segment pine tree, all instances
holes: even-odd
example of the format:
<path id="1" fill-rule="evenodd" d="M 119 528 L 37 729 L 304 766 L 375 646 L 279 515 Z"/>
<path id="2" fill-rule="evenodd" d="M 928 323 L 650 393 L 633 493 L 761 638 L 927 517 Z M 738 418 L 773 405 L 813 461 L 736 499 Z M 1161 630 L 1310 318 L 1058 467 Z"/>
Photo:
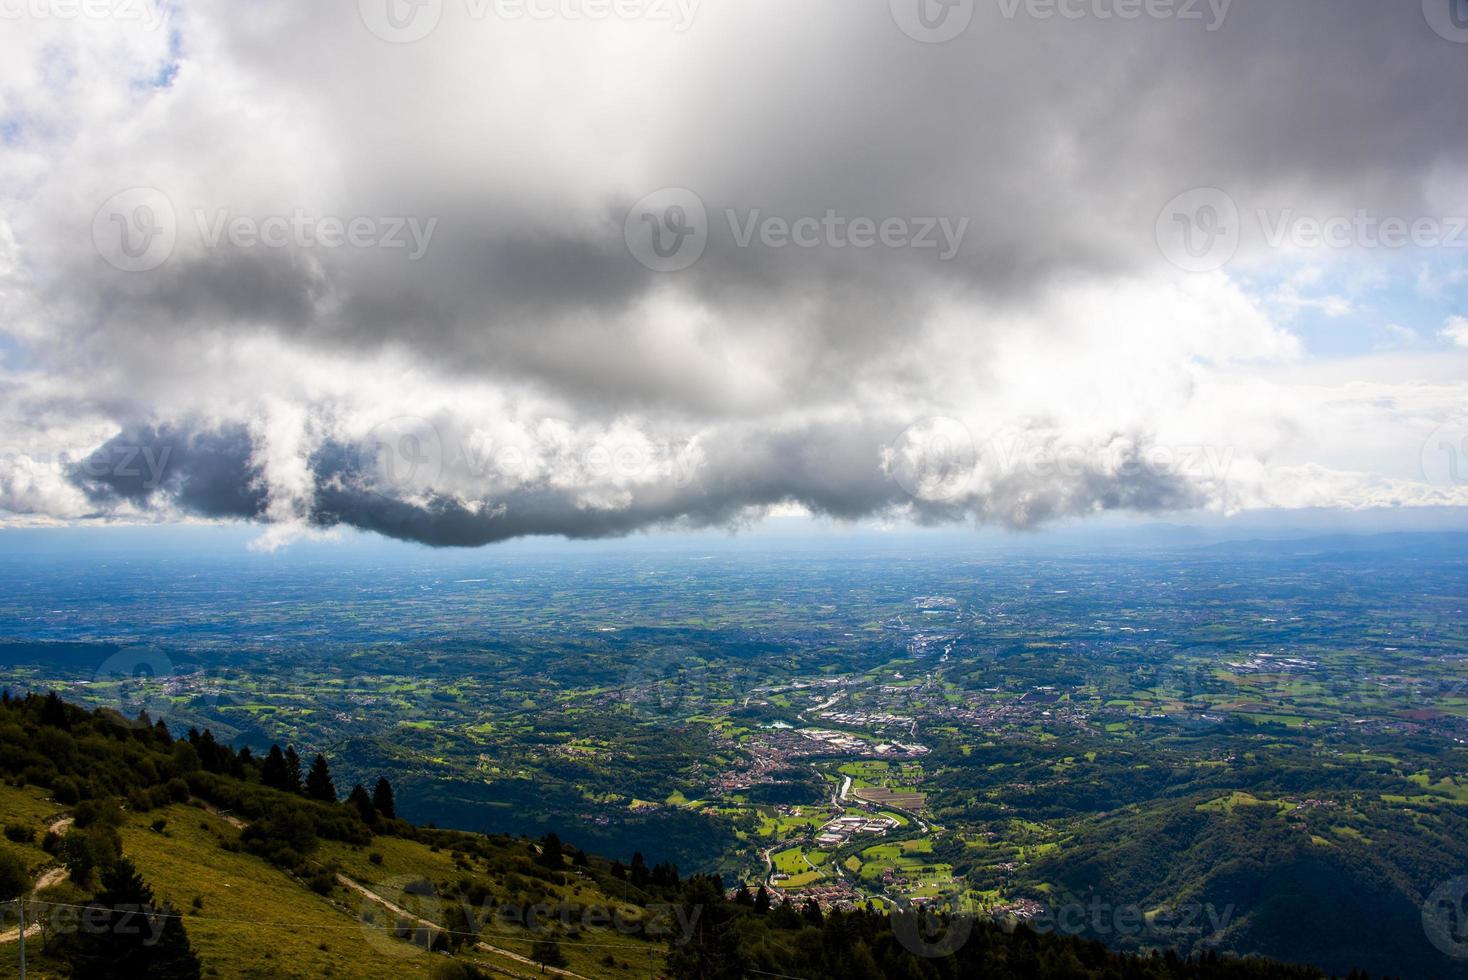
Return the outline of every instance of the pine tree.
<path id="1" fill-rule="evenodd" d="M 553 831 L 543 837 L 541 843 L 542 847 L 538 862 L 549 869 L 561 869 L 564 865 L 564 853 L 562 844 L 558 836 Z"/>
<path id="2" fill-rule="evenodd" d="M 286 746 L 285 755 L 289 786 L 289 790 L 298 794 L 303 792 L 301 760 L 293 746 Z"/>
<path id="3" fill-rule="evenodd" d="M 93 904 L 87 920 L 97 925 L 72 933 L 61 952 L 71 964 L 73 980 L 122 980 L 146 976 L 150 980 L 198 980 L 201 974 L 199 961 L 192 949 L 181 917 L 171 905 L 155 906 L 153 893 L 128 859 L 119 859 L 102 874 L 102 890 Z"/>
<path id="4" fill-rule="evenodd" d="M 64 729 L 70 728 L 66 706 L 61 700 L 55 691 L 50 691 L 43 702 L 40 717 L 41 724 Z"/>
<path id="5" fill-rule="evenodd" d="M 359 783 L 354 786 L 349 795 L 347 802 L 354 807 L 364 823 L 371 825 L 377 822 L 377 812 L 368 793 L 363 785 Z"/>
<path id="6" fill-rule="evenodd" d="M 396 819 L 395 799 L 393 789 L 386 778 L 382 777 L 378 781 L 374 789 L 372 800 L 373 805 L 377 812 L 385 819 Z"/>
<path id="7" fill-rule="evenodd" d="M 631 864 L 630 873 L 630 878 L 632 885 L 640 889 L 646 887 L 650 879 L 650 874 L 641 851 L 634 853 Z"/>
<path id="8" fill-rule="evenodd" d="M 329 772 L 327 761 L 323 754 L 318 754 L 315 758 L 305 784 L 306 795 L 313 799 L 333 803 L 337 802 L 337 792 Z"/>
<path id="9" fill-rule="evenodd" d="M 542 939 L 534 942 L 532 949 L 531 958 L 543 968 L 547 966 L 554 967 L 563 967 L 569 964 L 558 943 Z"/>
<path id="10" fill-rule="evenodd" d="M 759 888 L 754 900 L 754 908 L 757 913 L 762 914 L 769 913 L 771 906 L 771 899 L 766 887 L 762 884 Z"/>
<path id="11" fill-rule="evenodd" d="M 198 753 L 201 765 L 205 771 L 215 773 L 224 773 L 228 768 L 228 762 L 225 751 L 217 742 L 210 729 L 205 729 L 201 736 L 196 740 L 191 739 L 195 744 L 195 748 Z"/>
<path id="12" fill-rule="evenodd" d="M 261 783 L 268 787 L 280 790 L 289 790 L 289 767 L 285 756 L 278 745 L 272 745 L 261 769 Z"/>

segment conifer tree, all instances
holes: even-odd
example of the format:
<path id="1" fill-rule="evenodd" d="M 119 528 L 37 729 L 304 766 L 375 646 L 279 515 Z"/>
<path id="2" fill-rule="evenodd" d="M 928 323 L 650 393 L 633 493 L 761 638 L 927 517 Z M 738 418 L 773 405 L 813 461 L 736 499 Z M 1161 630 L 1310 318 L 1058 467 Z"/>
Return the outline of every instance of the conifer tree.
<path id="1" fill-rule="evenodd" d="M 285 757 L 290 791 L 297 793 L 303 792 L 303 785 L 301 760 L 293 746 L 288 745 L 285 751 Z"/>
<path id="2" fill-rule="evenodd" d="M 318 754 L 315 758 L 305 784 L 306 796 L 319 801 L 333 803 L 337 802 L 337 792 L 330 775 L 327 761 L 323 754 Z"/>
<path id="3" fill-rule="evenodd" d="M 373 793 L 372 802 L 377 812 L 385 819 L 396 819 L 395 799 L 393 790 L 387 778 L 383 777 L 378 780 Z"/>

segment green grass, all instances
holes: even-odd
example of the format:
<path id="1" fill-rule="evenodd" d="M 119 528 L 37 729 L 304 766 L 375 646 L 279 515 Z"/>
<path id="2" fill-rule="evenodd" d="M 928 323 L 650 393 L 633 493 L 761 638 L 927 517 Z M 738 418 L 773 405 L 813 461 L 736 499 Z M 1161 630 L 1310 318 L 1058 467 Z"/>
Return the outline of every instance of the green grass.
<path id="1" fill-rule="evenodd" d="M 374 934 L 356 922 L 345 908 L 305 888 L 285 874 L 250 854 L 226 852 L 220 841 L 237 839 L 238 832 L 222 819 L 185 805 L 142 815 L 122 829 L 125 854 L 133 860 L 158 897 L 188 911 L 184 924 L 209 976 L 247 978 L 308 977 L 393 978 L 403 976 L 406 967 L 391 954 L 394 947 L 411 957 L 416 950 L 379 932 Z M 159 817 L 169 821 L 164 834 L 154 833 L 147 825 Z M 195 897 L 203 901 L 200 911 L 190 908 Z"/>
<path id="2" fill-rule="evenodd" d="M 48 826 L 65 812 L 64 808 L 46 798 L 46 791 L 38 787 L 17 788 L 0 784 L 0 824 L 9 825 L 17 824 L 35 829 L 35 840 L 28 845 L 0 839 L 0 845 L 25 860 L 32 873 L 56 866 L 58 862 L 40 848 L 40 843 Z"/>

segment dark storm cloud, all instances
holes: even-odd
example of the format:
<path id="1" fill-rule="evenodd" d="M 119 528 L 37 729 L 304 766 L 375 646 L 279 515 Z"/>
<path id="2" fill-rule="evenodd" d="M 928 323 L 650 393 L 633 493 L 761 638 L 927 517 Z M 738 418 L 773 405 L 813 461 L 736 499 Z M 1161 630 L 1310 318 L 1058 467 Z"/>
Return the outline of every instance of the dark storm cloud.
<path id="1" fill-rule="evenodd" d="M 258 518 L 264 513 L 265 495 L 258 470 L 252 462 L 252 442 L 247 431 L 237 426 L 220 431 L 189 431 L 165 425 L 157 428 L 146 426 L 118 434 L 71 467 L 68 477 L 103 509 L 124 502 L 144 508 L 167 502 L 185 512 L 209 518 Z"/>
<path id="2" fill-rule="evenodd" d="M 636 486 L 630 497 L 610 507 L 588 506 L 579 489 L 562 487 L 550 480 L 532 481 L 476 496 L 449 489 L 495 478 L 475 468 L 444 439 L 450 450 L 434 457 L 433 479 L 396 482 L 406 471 L 384 470 L 382 453 L 395 451 L 395 443 L 327 444 L 311 455 L 314 499 L 307 520 L 319 528 L 347 526 L 436 547 L 474 547 L 532 535 L 583 539 L 613 537 L 661 527 L 733 527 L 773 505 L 796 503 L 817 514 L 847 520 L 886 515 L 908 507 L 920 523 L 978 521 L 1025 529 L 1056 518 L 1120 509 L 1144 511 L 1196 506 L 1200 496 L 1187 479 L 1132 455 L 1114 469 L 1082 464 L 1066 472 L 1002 472 L 987 493 L 972 492 L 967 482 L 953 486 L 947 500 L 915 497 L 882 466 L 883 451 L 898 433 L 892 426 L 830 425 L 772 435 L 746 431 L 716 441 L 702 466 Z M 253 461 L 256 449 L 247 433 L 142 429 L 110 440 L 70 473 L 101 508 L 125 501 L 142 506 L 169 505 L 183 512 L 211 518 L 263 519 L 266 503 Z"/>

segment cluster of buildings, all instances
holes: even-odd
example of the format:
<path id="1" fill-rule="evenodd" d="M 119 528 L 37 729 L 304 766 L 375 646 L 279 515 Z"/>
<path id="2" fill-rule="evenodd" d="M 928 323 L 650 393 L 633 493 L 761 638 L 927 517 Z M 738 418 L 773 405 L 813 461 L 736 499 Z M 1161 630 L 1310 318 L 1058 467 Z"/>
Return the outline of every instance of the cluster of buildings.
<path id="1" fill-rule="evenodd" d="M 1034 900 L 1021 898 L 1009 903 L 997 906 L 991 909 L 991 915 L 996 919 L 1009 919 L 1021 921 L 1030 920 L 1040 917 L 1046 912 L 1045 906 Z"/>
<path id="2" fill-rule="evenodd" d="M 1272 673 L 1305 672 L 1315 669 L 1320 665 L 1315 660 L 1265 652 L 1256 655 L 1248 661 L 1238 662 L 1227 662 L 1226 666 L 1238 673 L 1256 673 L 1261 672 Z"/>
<path id="3" fill-rule="evenodd" d="M 839 731 L 816 728 L 775 728 L 753 735 L 737 747 L 747 755 L 747 763 L 741 768 L 729 770 L 719 774 L 711 781 L 711 791 L 716 794 L 736 792 L 758 785 L 778 784 L 780 780 L 775 775 L 800 759 L 819 756 L 842 755 L 864 758 L 915 758 L 929 754 L 931 750 L 920 744 L 896 742 L 876 743 Z"/>
<path id="4" fill-rule="evenodd" d="M 780 891 L 786 898 L 798 907 L 803 906 L 807 900 L 813 900 L 824 910 L 839 908 L 845 910 L 855 910 L 863 901 L 862 896 L 850 882 L 841 877 L 830 877 L 792 891 Z"/>
<path id="5" fill-rule="evenodd" d="M 815 838 L 815 844 L 823 848 L 832 848 L 842 846 L 853 837 L 860 835 L 869 835 L 884 837 L 891 830 L 899 826 L 898 821 L 889 817 L 860 814 L 849 814 L 833 819 L 822 827 Z"/>
<path id="6" fill-rule="evenodd" d="M 937 717 L 972 728 L 991 732 L 1006 731 L 1017 725 L 1061 722 L 1081 729 L 1090 726 L 1092 710 L 1101 705 L 1099 701 L 1062 700 L 1048 692 L 1029 692 L 1023 697 L 993 697 L 990 692 L 966 693 L 963 703 L 933 705 L 933 712 Z"/>

